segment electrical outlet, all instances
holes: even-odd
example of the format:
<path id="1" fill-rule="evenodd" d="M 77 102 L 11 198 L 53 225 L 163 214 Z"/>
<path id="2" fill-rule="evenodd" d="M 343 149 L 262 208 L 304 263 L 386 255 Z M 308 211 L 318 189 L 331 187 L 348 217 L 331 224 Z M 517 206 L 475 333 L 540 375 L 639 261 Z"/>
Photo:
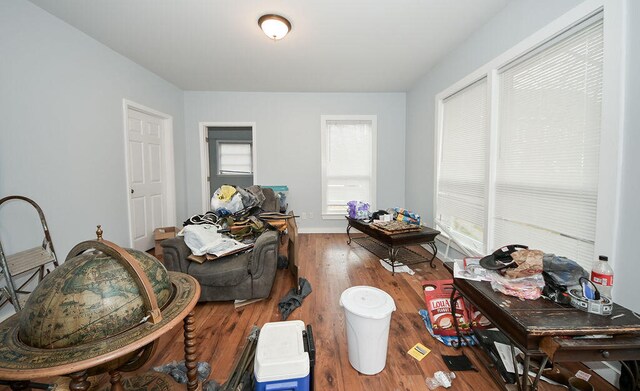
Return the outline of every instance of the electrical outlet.
<path id="1" fill-rule="evenodd" d="M 302 212 L 301 215 L 301 219 L 305 220 L 306 218 L 307 220 L 307 214 L 306 212 Z"/>
<path id="2" fill-rule="evenodd" d="M 313 212 L 309 212 L 308 217 L 309 219 L 313 219 L 314 218 L 314 214 Z"/>

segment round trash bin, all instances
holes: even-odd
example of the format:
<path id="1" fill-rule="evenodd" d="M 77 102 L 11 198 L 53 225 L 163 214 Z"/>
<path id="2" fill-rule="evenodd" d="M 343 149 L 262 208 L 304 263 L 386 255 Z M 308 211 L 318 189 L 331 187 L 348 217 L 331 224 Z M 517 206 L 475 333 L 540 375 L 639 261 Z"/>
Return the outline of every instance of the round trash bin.
<path id="1" fill-rule="evenodd" d="M 382 371 L 386 364 L 387 349 L 391 315 L 396 309 L 395 304 L 391 296 L 378 288 L 367 286 L 355 286 L 345 290 L 340 297 L 340 304 L 345 310 L 346 328 L 349 360 L 352 366 L 359 372 L 366 375 L 373 375 Z"/>

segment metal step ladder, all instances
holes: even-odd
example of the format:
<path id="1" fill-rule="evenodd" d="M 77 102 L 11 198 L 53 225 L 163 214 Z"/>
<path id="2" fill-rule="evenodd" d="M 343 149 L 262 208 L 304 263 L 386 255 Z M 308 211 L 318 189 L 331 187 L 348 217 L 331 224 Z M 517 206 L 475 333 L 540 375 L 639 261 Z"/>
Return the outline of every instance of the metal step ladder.
<path id="1" fill-rule="evenodd" d="M 26 197 L 13 195 L 0 199 L 0 208 L 6 202 L 14 200 L 26 202 L 33 206 L 36 210 L 40 219 L 44 233 L 44 238 L 41 246 L 22 251 L 11 255 L 5 254 L 0 240 L 0 277 L 4 277 L 5 286 L 0 289 L 0 309 L 7 303 L 12 304 L 16 312 L 20 311 L 26 300 L 31 292 L 26 290 L 28 285 L 37 277 L 38 284 L 50 270 L 47 266 L 54 268 L 59 265 L 44 214 L 42 210 L 37 203 Z M 16 288 L 16 277 L 23 274 L 29 277 L 20 286 Z"/>

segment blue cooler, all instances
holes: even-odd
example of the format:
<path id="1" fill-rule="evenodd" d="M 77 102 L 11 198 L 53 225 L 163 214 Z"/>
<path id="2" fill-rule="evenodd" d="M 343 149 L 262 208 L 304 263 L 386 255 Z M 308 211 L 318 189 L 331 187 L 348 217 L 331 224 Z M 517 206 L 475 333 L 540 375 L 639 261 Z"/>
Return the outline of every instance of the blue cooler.
<path id="1" fill-rule="evenodd" d="M 310 327 L 306 329 L 303 321 L 289 321 L 266 323 L 260 331 L 257 344 L 254 363 L 255 391 L 310 391 L 311 377 L 311 362 L 314 358 L 313 340 Z"/>

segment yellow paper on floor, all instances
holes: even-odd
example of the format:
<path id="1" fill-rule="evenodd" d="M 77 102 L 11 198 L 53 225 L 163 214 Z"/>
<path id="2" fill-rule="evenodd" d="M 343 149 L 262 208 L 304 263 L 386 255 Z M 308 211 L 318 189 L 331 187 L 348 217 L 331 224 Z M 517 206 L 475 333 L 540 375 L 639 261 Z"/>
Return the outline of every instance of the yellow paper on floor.
<path id="1" fill-rule="evenodd" d="M 429 354 L 431 350 L 420 343 L 418 343 L 412 347 L 407 353 L 419 361 L 421 361 L 425 356 Z"/>

